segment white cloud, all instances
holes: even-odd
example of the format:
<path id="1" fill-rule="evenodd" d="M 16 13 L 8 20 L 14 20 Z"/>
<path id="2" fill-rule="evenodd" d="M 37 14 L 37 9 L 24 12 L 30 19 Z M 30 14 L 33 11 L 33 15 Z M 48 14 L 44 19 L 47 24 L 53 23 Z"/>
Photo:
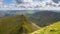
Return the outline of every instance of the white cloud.
<path id="1" fill-rule="evenodd" d="M 34 2 L 31 0 L 23 0 L 23 2 Z"/>
<path id="2" fill-rule="evenodd" d="M 42 9 L 46 8 L 48 10 L 49 9 L 58 8 L 60 9 L 58 6 L 60 5 L 60 3 L 57 4 L 55 3 L 51 0 L 44 0 L 41 2 L 35 2 L 31 0 L 23 0 L 23 2 L 27 2 L 28 3 L 18 4 L 17 4 L 15 0 L 11 1 L 15 3 L 7 5 L 3 4 L 3 0 L 0 0 L 0 8 L 4 8 L 2 7 L 7 8 L 21 8 L 21 6 L 27 8 L 34 8 L 38 6 L 38 8 L 44 8 Z M 47 1 L 49 5 L 47 7 L 46 5 Z M 51 6 L 50 4 L 51 2 Z M 55 6 L 56 4 L 56 7 Z M 57 10 L 58 9 L 56 9 L 56 10 Z"/>
<path id="3" fill-rule="evenodd" d="M 3 7 L 3 0 L 0 0 L 0 8 Z"/>

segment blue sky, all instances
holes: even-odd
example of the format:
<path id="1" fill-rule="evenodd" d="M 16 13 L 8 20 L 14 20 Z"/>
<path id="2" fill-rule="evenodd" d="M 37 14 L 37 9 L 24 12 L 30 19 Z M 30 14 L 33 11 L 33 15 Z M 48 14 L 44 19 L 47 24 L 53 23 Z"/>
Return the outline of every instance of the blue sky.
<path id="1" fill-rule="evenodd" d="M 4 4 L 12 4 L 13 3 L 12 0 L 4 0 Z"/>
<path id="2" fill-rule="evenodd" d="M 13 2 L 12 1 L 14 0 L 4 0 L 4 4 L 12 4 Z M 42 0 L 32 0 L 35 2 L 44 1 Z M 17 1 L 21 2 L 21 0 L 17 0 Z"/>
<path id="3" fill-rule="evenodd" d="M 14 0 L 4 0 L 4 4 L 12 4 L 13 2 L 12 1 Z M 36 2 L 43 1 L 45 0 L 43 0 L 32 0 Z M 58 3 L 60 0 L 55 1 L 57 0 L 52 0 L 53 2 Z M 19 1 L 20 1 L 21 0 L 19 0 Z"/>
<path id="4" fill-rule="evenodd" d="M 4 4 L 8 4 L 6 5 L 11 4 L 13 3 L 13 0 L 4 0 Z M 23 1 L 21 0 L 16 0 L 17 3 L 21 3 Z M 42 0 L 33 0 L 34 2 L 38 2 Z"/>

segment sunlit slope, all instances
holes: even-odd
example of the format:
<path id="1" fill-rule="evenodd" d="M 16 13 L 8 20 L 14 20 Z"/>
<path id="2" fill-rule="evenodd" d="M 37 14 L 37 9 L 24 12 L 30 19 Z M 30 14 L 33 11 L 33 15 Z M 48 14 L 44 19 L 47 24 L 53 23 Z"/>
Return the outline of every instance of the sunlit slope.
<path id="1" fill-rule="evenodd" d="M 32 33 L 30 34 L 60 34 L 60 21 L 54 24 L 51 24 L 51 25 L 43 28 L 39 30 Z"/>
<path id="2" fill-rule="evenodd" d="M 35 25 L 31 22 L 26 19 L 23 15 L 19 15 L 15 16 L 11 16 L 3 18 L 0 18 L 0 34 L 17 34 L 28 33 L 32 32 L 36 30 L 40 29 L 40 27 L 36 25 Z"/>

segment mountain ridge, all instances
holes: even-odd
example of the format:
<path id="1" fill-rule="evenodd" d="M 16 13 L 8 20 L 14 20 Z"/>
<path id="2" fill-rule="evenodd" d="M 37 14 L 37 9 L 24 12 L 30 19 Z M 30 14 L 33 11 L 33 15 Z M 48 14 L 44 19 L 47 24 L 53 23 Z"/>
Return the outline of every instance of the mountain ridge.
<path id="1" fill-rule="evenodd" d="M 59 21 L 55 23 L 47 26 L 43 28 L 32 33 L 30 34 L 60 34 L 60 21 Z"/>
<path id="2" fill-rule="evenodd" d="M 39 11 L 41 12 L 37 12 L 31 15 L 29 15 L 31 16 L 26 18 L 28 18 L 32 21 L 38 25 L 42 27 L 46 26 L 57 21 L 60 21 L 60 12 L 48 11 Z"/>
<path id="3" fill-rule="evenodd" d="M 33 23 L 29 21 L 22 15 L 18 15 L 14 16 L 10 16 L 2 18 L 0 18 L 0 34 L 23 34 L 23 33 L 27 34 L 37 30 L 41 28 L 40 27 L 35 25 L 33 25 Z"/>

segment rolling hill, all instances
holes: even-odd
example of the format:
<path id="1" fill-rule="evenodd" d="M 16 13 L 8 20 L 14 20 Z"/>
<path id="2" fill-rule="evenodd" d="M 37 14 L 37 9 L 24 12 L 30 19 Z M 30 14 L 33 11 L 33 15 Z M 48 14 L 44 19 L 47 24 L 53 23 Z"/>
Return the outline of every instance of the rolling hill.
<path id="1" fill-rule="evenodd" d="M 45 10 L 47 11 L 39 11 L 30 15 L 27 15 L 30 17 L 26 17 L 29 19 L 33 22 L 40 26 L 40 27 L 44 27 L 55 22 L 60 21 L 60 12 L 51 11 Z"/>
<path id="2" fill-rule="evenodd" d="M 45 27 L 39 30 L 32 33 L 30 34 L 60 34 L 60 21 L 58 22 L 57 22 L 48 26 Z"/>
<path id="3" fill-rule="evenodd" d="M 0 18 L 0 34 L 24 34 L 22 33 L 27 34 L 35 31 L 39 29 L 40 29 L 40 27 L 30 21 L 25 18 L 25 16 L 21 15 L 17 15 L 13 16 L 10 16 L 2 18 Z"/>

